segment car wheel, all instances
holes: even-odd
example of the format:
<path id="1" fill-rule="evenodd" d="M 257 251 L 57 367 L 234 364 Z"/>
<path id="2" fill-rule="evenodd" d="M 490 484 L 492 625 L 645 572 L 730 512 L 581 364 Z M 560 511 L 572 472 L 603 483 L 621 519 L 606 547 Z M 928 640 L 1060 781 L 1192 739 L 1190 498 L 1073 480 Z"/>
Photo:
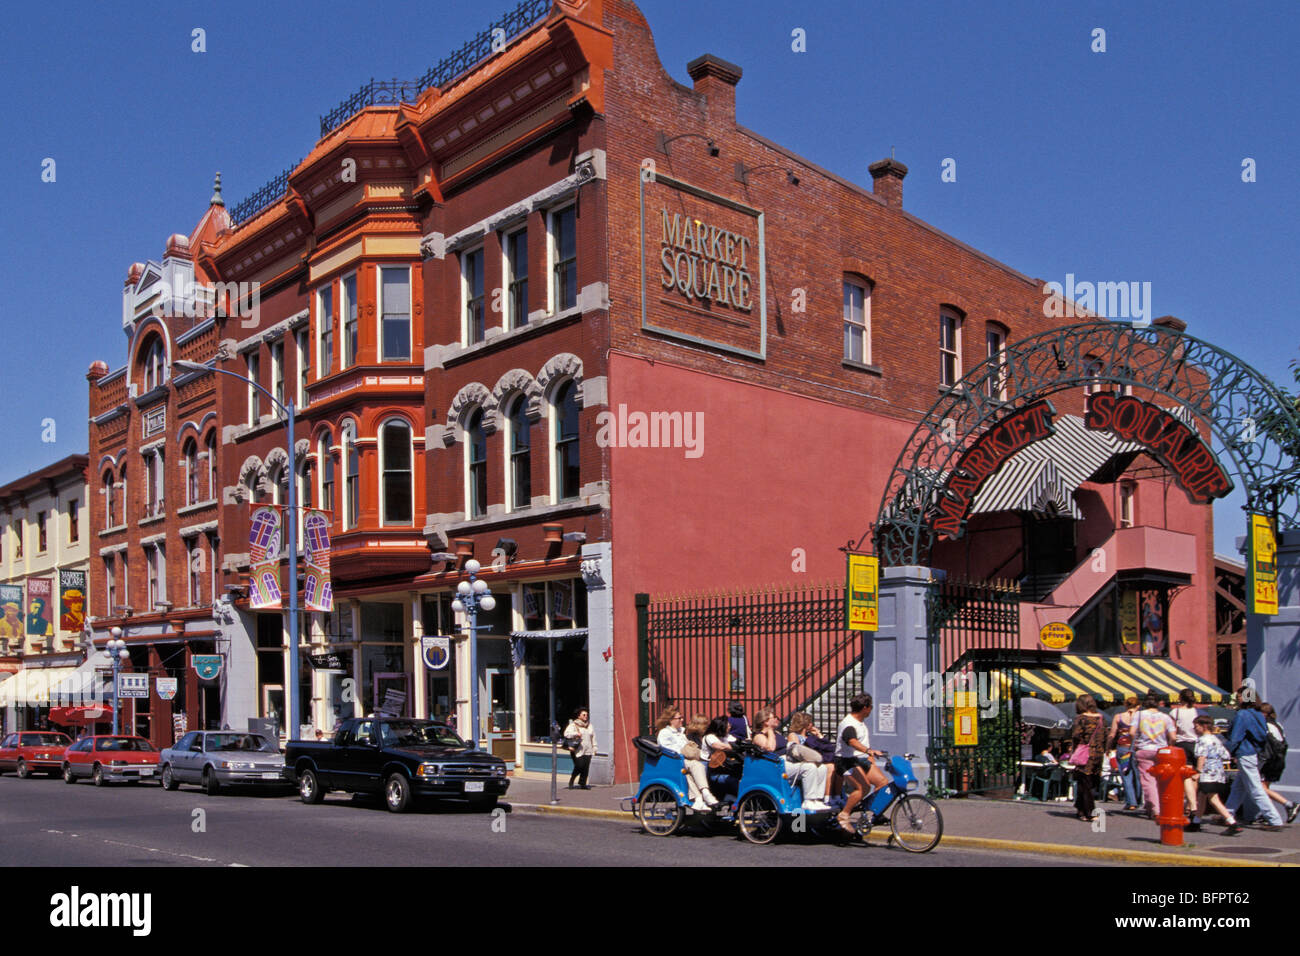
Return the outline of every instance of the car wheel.
<path id="1" fill-rule="evenodd" d="M 498 803 L 498 795 L 492 794 L 472 797 L 468 798 L 468 804 L 470 809 L 475 812 L 490 812 L 496 808 Z"/>
<path id="2" fill-rule="evenodd" d="M 97 764 L 93 767 L 92 776 L 92 781 L 95 786 L 99 787 L 103 787 L 106 783 L 101 765 Z"/>
<path id="3" fill-rule="evenodd" d="M 161 784 L 164 790 L 171 791 L 177 790 L 179 785 L 175 778 L 170 764 L 165 764 L 162 769 L 161 776 Z"/>
<path id="4" fill-rule="evenodd" d="M 19 779 L 29 779 L 31 775 L 30 771 L 24 759 L 19 759 L 17 763 L 16 772 Z"/>
<path id="5" fill-rule="evenodd" d="M 212 767 L 207 767 L 204 771 L 202 779 L 202 786 L 205 793 L 209 796 L 215 796 L 219 792 L 220 786 L 219 782 Z"/>
<path id="6" fill-rule="evenodd" d="M 298 779 L 298 787 L 300 798 L 304 804 L 319 804 L 323 799 L 324 794 L 319 782 L 316 772 L 310 769 L 306 769 L 300 772 Z"/>
<path id="7" fill-rule="evenodd" d="M 677 830 L 684 816 L 683 810 L 672 791 L 667 786 L 656 784 L 647 788 L 641 795 L 637 804 L 637 815 L 646 832 L 658 836 L 668 836 Z"/>
<path id="8" fill-rule="evenodd" d="M 411 786 L 406 777 L 401 772 L 395 772 L 386 779 L 384 791 L 387 809 L 392 812 L 401 813 L 408 809 L 411 799 Z"/>
<path id="9" fill-rule="evenodd" d="M 63 763 L 62 774 L 65 784 L 76 784 L 76 779 L 73 773 L 71 765 L 67 763 Z"/>

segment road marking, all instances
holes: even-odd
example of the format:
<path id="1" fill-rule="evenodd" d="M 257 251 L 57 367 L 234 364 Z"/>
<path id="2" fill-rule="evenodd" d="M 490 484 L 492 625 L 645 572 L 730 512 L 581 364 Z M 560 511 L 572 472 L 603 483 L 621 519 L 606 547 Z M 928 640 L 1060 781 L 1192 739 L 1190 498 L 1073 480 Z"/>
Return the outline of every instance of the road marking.
<path id="1" fill-rule="evenodd" d="M 172 851 L 158 849 L 130 843 L 105 839 L 103 842 L 114 845 L 143 850 L 153 853 L 163 853 L 169 855 L 176 856 L 201 862 L 217 862 L 215 858 L 210 858 L 198 856 Z"/>

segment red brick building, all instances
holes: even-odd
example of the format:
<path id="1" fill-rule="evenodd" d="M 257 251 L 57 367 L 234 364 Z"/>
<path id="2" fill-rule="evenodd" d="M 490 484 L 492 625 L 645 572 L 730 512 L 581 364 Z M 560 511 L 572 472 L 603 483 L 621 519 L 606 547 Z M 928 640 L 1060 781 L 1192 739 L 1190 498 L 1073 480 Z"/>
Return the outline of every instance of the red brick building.
<path id="1" fill-rule="evenodd" d="M 526 770 L 547 763 L 548 678 L 554 676 L 560 711 L 590 705 L 600 747 L 594 779 L 631 773 L 623 748 L 639 705 L 634 594 L 842 576 L 844 541 L 867 530 L 904 439 L 937 398 L 1003 345 L 1060 323 L 1045 316 L 1043 285 L 917 219 L 904 208 L 905 165 L 892 159 L 870 165 L 871 190 L 814 165 L 738 123 L 739 67 L 706 55 L 688 65 L 693 88 L 675 82 L 661 66 L 646 19 L 625 0 L 521 4 L 504 45 L 466 71 L 398 91 L 367 88 L 358 103 L 403 99 L 330 118 L 314 151 L 197 254 L 213 281 L 258 283 L 260 311 L 246 328 L 218 319 L 206 353 L 231 370 L 298 398 L 301 500 L 333 511 L 335 615 L 309 617 L 300 654 L 336 654 L 327 670 L 303 669 L 303 713 L 318 724 L 373 708 L 391 690 L 408 713 L 468 719 L 469 667 L 449 604 L 464 558 L 479 559 L 498 603 L 480 640 L 481 736 Z M 1083 556 L 1108 546 L 1136 571 L 1155 561 L 1179 596 L 1167 609 L 1169 635 L 1184 635 L 1178 663 L 1205 674 L 1211 624 L 1211 515 L 1151 470 L 1079 482 L 1048 497 L 1065 510 L 1024 508 L 978 519 L 969 537 L 936 556 L 941 565 L 973 575 L 1029 576 L 1048 556 L 1064 582 Z M 234 379 L 212 375 L 220 425 L 223 571 L 243 570 L 248 500 L 280 499 L 287 460 L 282 425 Z M 253 688 L 239 691 L 251 715 L 276 711 L 284 679 L 280 615 L 239 613 L 243 655 L 252 658 Z M 451 659 L 439 669 L 421 659 L 421 637 L 453 635 Z M 1111 574 L 1061 612 L 1048 591 L 1034 596 L 1054 614 L 1084 612 Z M 1121 549 L 1114 531 L 1125 524 L 1152 529 Z M 1083 412 L 1083 392 L 1056 400 L 1060 415 Z M 552 674 L 540 636 L 557 641 Z"/>

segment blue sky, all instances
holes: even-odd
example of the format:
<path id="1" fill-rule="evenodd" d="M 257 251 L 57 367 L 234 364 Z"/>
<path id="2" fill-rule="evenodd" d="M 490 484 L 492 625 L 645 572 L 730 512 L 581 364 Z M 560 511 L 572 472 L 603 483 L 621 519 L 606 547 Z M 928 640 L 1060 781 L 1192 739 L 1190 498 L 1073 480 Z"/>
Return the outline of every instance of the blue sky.
<path id="1" fill-rule="evenodd" d="M 707 51 L 743 66 L 737 109 L 740 122 L 850 180 L 870 185 L 866 165 L 891 151 L 909 167 L 904 203 L 911 212 L 1025 273 L 1048 280 L 1150 281 L 1154 314 L 1179 315 L 1193 334 L 1230 350 L 1279 383 L 1293 384 L 1288 362 L 1300 357 L 1295 311 L 1300 299 L 1300 85 L 1294 81 L 1294 51 L 1300 43 L 1300 6 L 1290 3 L 943 2 L 782 4 L 771 0 L 646 0 L 642 4 L 668 71 L 687 84 L 685 62 Z M 5 412 L 0 418 L 0 483 L 87 447 L 85 369 L 98 358 L 117 368 L 125 361 L 119 294 L 130 261 L 160 258 L 168 234 L 189 231 L 205 207 L 218 168 L 231 204 L 307 153 L 319 135 L 318 117 L 371 77 L 414 78 L 505 11 L 506 3 L 345 3 L 32 4 L 9 8 L 3 79 L 6 146 L 0 161 L 0 324 L 11 377 L 1 378 Z M 1227 552 L 1244 523 L 1237 497 L 1216 510 L 1218 550 Z M 957 182 L 940 182 L 941 163 L 956 160 Z M 207 52 L 192 52 L 191 30 L 205 30 Z M 1245 157 L 1256 161 L 1257 182 L 1241 182 Z M 1106 52 L 1091 52 L 1093 29 L 1105 29 Z M 42 161 L 55 159 L 56 182 L 42 182 Z M 806 53 L 791 50 L 794 29 L 806 31 Z M 56 421 L 56 442 L 41 441 L 46 418 Z"/>

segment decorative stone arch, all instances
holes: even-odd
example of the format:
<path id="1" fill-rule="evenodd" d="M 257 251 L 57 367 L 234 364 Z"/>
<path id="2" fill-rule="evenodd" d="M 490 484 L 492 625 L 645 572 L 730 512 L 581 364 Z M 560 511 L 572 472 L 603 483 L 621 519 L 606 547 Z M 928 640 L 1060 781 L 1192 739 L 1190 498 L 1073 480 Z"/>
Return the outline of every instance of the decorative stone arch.
<path id="1" fill-rule="evenodd" d="M 470 382 L 460 389 L 449 406 L 443 436 L 443 443 L 449 447 L 462 439 L 465 418 L 472 408 L 481 407 L 484 413 L 483 426 L 486 434 L 493 434 L 497 428 L 498 409 L 492 393 L 480 382 Z"/>
<path id="2" fill-rule="evenodd" d="M 870 533 L 883 566 L 926 566 L 938 535 L 936 526 L 942 501 L 955 498 L 951 481 L 965 452 L 994 426 L 1059 392 L 1088 385 L 1128 386 L 1186 410 L 1199 428 L 1192 427 L 1226 471 L 1237 475 L 1245 487 L 1246 509 L 1275 515 L 1281 530 L 1300 527 L 1300 469 L 1294 455 L 1300 444 L 1300 414 L 1284 392 L 1251 366 L 1222 349 L 1164 325 L 1136 326 L 1102 320 L 1061 327 L 1008 345 L 1002 355 L 979 363 L 943 394 L 916 427 L 902 449 L 883 494 L 877 518 Z M 985 390 L 1002 375 L 1006 400 L 988 397 Z"/>
<path id="3" fill-rule="evenodd" d="M 541 420 L 543 414 L 544 396 L 544 389 L 533 376 L 523 369 L 515 368 L 505 373 L 498 381 L 491 392 L 500 415 L 505 415 L 507 407 L 516 394 L 523 394 L 526 398 L 525 413 L 530 422 L 536 423 Z"/>
<path id="4" fill-rule="evenodd" d="M 295 459 L 299 463 L 303 462 L 312 451 L 312 440 L 303 438 L 305 439 L 299 439 L 294 443 Z"/>
<path id="5" fill-rule="evenodd" d="M 264 473 L 268 481 L 271 474 L 279 470 L 286 470 L 289 466 L 289 456 L 285 449 L 277 447 L 271 450 L 266 456 L 263 467 Z"/>
<path id="6" fill-rule="evenodd" d="M 113 472 L 116 478 L 118 462 L 118 458 L 112 455 L 106 454 L 101 457 L 96 469 L 97 473 L 102 474 L 107 466 Z"/>
<path id="7" fill-rule="evenodd" d="M 556 387 L 565 380 L 572 379 L 576 387 L 576 398 L 580 407 L 584 405 L 583 386 L 583 364 L 581 359 L 570 353 L 559 353 L 546 362 L 537 376 L 537 381 L 545 401 L 552 401 Z"/>
<path id="8" fill-rule="evenodd" d="M 251 501 L 253 492 L 265 491 L 266 468 L 259 456 L 251 455 L 244 460 L 239 470 L 239 483 L 236 487 L 234 494 L 239 501 Z"/>

